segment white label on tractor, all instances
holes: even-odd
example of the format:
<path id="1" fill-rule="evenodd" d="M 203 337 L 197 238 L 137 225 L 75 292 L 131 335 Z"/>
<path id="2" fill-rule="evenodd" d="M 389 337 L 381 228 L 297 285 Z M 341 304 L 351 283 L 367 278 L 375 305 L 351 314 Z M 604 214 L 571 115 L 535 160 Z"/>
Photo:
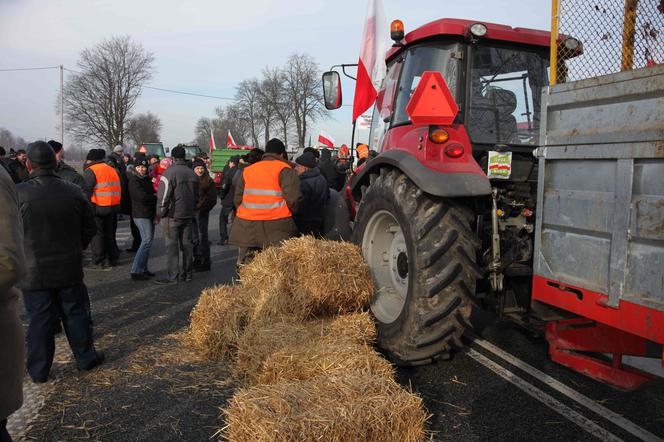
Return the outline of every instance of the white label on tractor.
<path id="1" fill-rule="evenodd" d="M 489 179 L 509 179 L 511 174 L 512 162 L 512 152 L 505 152 L 489 151 L 487 175 Z"/>

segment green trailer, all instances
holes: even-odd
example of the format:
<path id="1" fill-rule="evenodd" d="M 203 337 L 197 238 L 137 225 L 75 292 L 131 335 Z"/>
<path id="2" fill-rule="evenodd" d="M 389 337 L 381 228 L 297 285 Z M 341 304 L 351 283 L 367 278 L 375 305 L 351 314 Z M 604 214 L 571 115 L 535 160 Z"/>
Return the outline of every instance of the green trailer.
<path id="1" fill-rule="evenodd" d="M 236 148 L 232 149 L 228 148 L 214 149 L 212 152 L 210 168 L 210 171 L 213 175 L 214 181 L 218 188 L 221 184 L 222 172 L 231 157 L 244 155 L 252 149 L 249 147 L 243 147 L 241 148 Z"/>

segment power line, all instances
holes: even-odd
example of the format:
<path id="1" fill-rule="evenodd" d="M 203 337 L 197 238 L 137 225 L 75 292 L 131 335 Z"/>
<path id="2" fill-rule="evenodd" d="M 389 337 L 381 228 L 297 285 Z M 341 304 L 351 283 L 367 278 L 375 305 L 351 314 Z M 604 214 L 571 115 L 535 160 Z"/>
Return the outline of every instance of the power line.
<path id="1" fill-rule="evenodd" d="M 216 96 L 189 92 L 174 90 L 155 87 L 147 86 L 143 86 L 144 88 L 173 93 L 201 97 L 217 99 L 224 100 L 234 100 L 234 98 Z"/>
<path id="2" fill-rule="evenodd" d="M 48 67 L 41 67 L 21 68 L 14 68 L 0 69 L 0 72 L 8 72 L 21 71 L 42 70 L 54 69 L 58 69 L 61 67 L 59 66 L 50 66 Z"/>

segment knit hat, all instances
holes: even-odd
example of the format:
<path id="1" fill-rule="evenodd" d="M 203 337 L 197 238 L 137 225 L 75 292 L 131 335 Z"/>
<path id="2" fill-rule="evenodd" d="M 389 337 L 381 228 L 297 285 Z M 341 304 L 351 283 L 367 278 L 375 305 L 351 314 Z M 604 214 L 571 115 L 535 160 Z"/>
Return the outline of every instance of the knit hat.
<path id="1" fill-rule="evenodd" d="M 63 144 L 54 140 L 49 140 L 48 143 L 52 148 L 55 153 L 61 152 L 59 151 L 62 150 Z"/>
<path id="2" fill-rule="evenodd" d="M 143 166 L 148 167 L 148 161 L 145 155 L 141 153 L 137 153 L 135 156 L 134 161 L 134 166 Z"/>
<path id="3" fill-rule="evenodd" d="M 200 159 L 196 159 L 192 164 L 192 169 L 193 169 L 200 166 L 206 168 L 206 166 L 205 162 Z"/>
<path id="4" fill-rule="evenodd" d="M 122 145 L 119 144 L 114 147 L 113 152 L 116 153 L 120 154 L 124 152 L 124 149 Z"/>
<path id="5" fill-rule="evenodd" d="M 35 141 L 37 142 L 30 143 L 27 148 L 28 150 L 27 156 L 29 161 L 33 164 L 41 166 L 47 166 L 51 165 L 54 169 L 56 161 L 55 153 L 52 148 L 49 144 L 43 141 Z"/>
<path id="6" fill-rule="evenodd" d="M 282 154 L 286 152 L 286 149 L 284 143 L 280 140 L 276 138 L 272 138 L 274 139 L 269 140 L 267 144 L 266 145 L 265 152 L 267 153 Z"/>
<path id="7" fill-rule="evenodd" d="M 176 159 L 184 159 L 186 156 L 186 152 L 184 148 L 180 146 L 175 146 L 171 151 L 171 156 Z"/>
<path id="8" fill-rule="evenodd" d="M 86 157 L 86 160 L 93 161 L 100 161 L 104 159 L 106 155 L 106 153 L 104 149 L 91 149 L 88 153 Z"/>
<path id="9" fill-rule="evenodd" d="M 301 156 L 296 159 L 296 163 L 305 167 L 309 168 L 313 168 L 317 166 L 316 158 L 312 152 L 304 152 Z"/>
<path id="10" fill-rule="evenodd" d="M 232 162 L 236 164 L 236 165 L 238 164 L 240 160 L 240 156 L 237 156 L 237 155 L 229 158 L 229 162 Z"/>

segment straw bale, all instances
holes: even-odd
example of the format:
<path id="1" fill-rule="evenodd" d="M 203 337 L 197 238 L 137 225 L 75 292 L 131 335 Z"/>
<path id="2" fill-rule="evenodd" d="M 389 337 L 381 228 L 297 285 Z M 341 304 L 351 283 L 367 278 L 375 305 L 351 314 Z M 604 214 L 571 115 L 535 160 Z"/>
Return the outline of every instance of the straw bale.
<path id="1" fill-rule="evenodd" d="M 236 372 L 251 384 L 256 383 L 260 376 L 264 362 L 273 354 L 302 343 L 312 345 L 317 342 L 334 343 L 341 345 L 350 345 L 355 344 L 370 345 L 375 341 L 376 335 L 375 325 L 368 313 L 362 312 L 338 318 L 318 320 L 302 321 L 292 318 L 283 318 L 278 321 L 270 322 L 257 321 L 249 323 L 238 341 L 238 347 L 236 361 Z"/>
<path id="2" fill-rule="evenodd" d="M 200 355 L 213 360 L 230 359 L 237 348 L 238 341 L 248 323 L 257 299 L 258 295 L 254 290 L 239 286 L 220 285 L 204 290 L 197 304 L 192 311 L 190 317 L 190 326 L 189 330 L 192 343 Z"/>
<path id="3" fill-rule="evenodd" d="M 349 441 L 388 442 L 393 441 L 406 442 L 423 440 L 425 436 L 424 427 L 427 417 L 420 397 L 403 389 L 394 381 L 381 376 L 348 374 L 339 376 L 319 377 L 305 381 L 288 381 L 270 385 L 261 385 L 238 391 L 223 411 L 226 424 L 221 436 L 235 442 L 256 441 Z"/>
<path id="4" fill-rule="evenodd" d="M 350 243 L 316 239 L 310 236 L 306 236 L 287 240 L 278 247 L 271 247 L 256 255 L 254 260 L 240 269 L 240 279 L 245 286 L 254 288 L 262 294 L 253 315 L 254 318 L 271 318 L 286 315 L 302 319 L 316 317 L 344 314 L 359 311 L 367 306 L 373 293 L 373 283 L 371 275 L 358 247 Z"/>
<path id="5" fill-rule="evenodd" d="M 287 347 L 269 356 L 262 365 L 261 371 L 258 377 L 258 384 L 272 384 L 289 380 L 307 380 L 320 376 L 327 376 L 351 373 L 382 376 L 389 379 L 394 379 L 395 371 L 390 363 L 367 345 L 343 341 L 325 342 L 321 340 L 312 342 L 301 342 L 296 345 Z"/>

